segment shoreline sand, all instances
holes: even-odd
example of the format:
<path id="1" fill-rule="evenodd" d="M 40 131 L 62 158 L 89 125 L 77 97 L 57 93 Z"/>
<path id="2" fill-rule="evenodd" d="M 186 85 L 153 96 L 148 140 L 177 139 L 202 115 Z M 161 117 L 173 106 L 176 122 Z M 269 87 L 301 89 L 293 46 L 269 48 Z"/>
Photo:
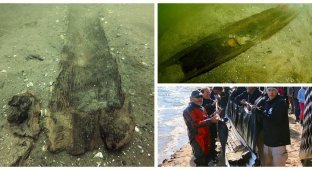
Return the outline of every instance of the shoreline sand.
<path id="1" fill-rule="evenodd" d="M 300 124 L 295 122 L 295 118 L 294 114 L 290 114 L 289 117 L 290 129 L 291 129 L 290 133 L 291 137 L 291 145 L 287 145 L 288 157 L 287 161 L 286 162 L 286 167 L 298 167 L 302 166 L 302 165 L 299 158 L 300 138 L 301 140 L 302 127 Z M 194 167 L 195 165 L 193 161 L 194 159 L 191 146 L 187 143 L 177 151 L 168 159 L 164 159 L 161 164 L 157 166 L 164 167 Z M 217 146 L 221 147 L 219 146 L 217 142 Z"/>

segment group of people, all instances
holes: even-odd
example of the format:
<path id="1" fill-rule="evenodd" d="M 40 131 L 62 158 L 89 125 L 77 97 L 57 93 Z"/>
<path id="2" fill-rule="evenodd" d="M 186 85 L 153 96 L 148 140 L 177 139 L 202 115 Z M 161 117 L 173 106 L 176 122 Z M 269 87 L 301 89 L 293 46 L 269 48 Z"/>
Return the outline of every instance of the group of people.
<path id="1" fill-rule="evenodd" d="M 287 95 L 287 97 L 291 106 L 291 109 L 290 114 L 295 114 L 296 118 L 296 122 L 300 122 L 301 124 L 303 123 L 304 115 L 304 111 L 305 93 L 306 89 L 303 87 L 288 87 L 287 90 L 287 94 L 284 95 L 285 96 Z"/>
<path id="2" fill-rule="evenodd" d="M 278 94 L 285 99 L 287 111 L 289 109 L 289 105 L 290 107 L 289 114 L 295 114 L 296 120 L 296 122 L 300 122 L 301 125 L 303 123 L 304 115 L 304 111 L 305 91 L 305 87 L 276 87 Z M 239 105 L 244 105 L 249 104 L 254 105 L 254 103 L 261 95 L 266 93 L 266 92 L 264 87 L 258 88 L 250 87 L 244 88 L 246 87 L 238 87 L 238 89 L 234 91 L 231 97 L 231 100 L 235 100 L 235 102 Z M 235 98 L 238 94 L 242 94 L 239 97 Z M 242 90 L 247 90 L 243 93 Z"/>
<path id="3" fill-rule="evenodd" d="M 217 131 L 216 124 L 226 113 L 226 107 L 229 100 L 231 100 L 239 106 L 246 106 L 250 111 L 254 111 L 259 119 L 262 130 L 263 145 L 257 145 L 258 155 L 262 166 L 285 166 L 288 156 L 286 148 L 286 145 L 290 145 L 290 133 L 288 113 L 295 113 L 297 121 L 303 123 L 305 106 L 304 104 L 307 100 L 306 89 L 302 87 L 268 87 L 264 88 L 252 87 L 236 87 L 232 88 L 224 87 L 213 87 L 215 88 L 206 87 L 204 88 L 192 91 L 189 104 L 183 112 L 183 116 L 188 130 L 188 135 L 195 159 L 194 160 L 196 166 L 208 166 L 209 162 L 217 162 L 218 160 L 216 149 L 216 145 Z M 309 133 L 312 133 L 308 129 L 307 132 L 303 131 L 303 133 L 308 133 L 307 141 L 311 140 Z"/>
<path id="4" fill-rule="evenodd" d="M 183 115 L 186 125 L 188 129 L 188 134 L 191 147 L 192 145 L 193 153 L 195 158 L 194 163 L 195 161 L 196 166 L 208 166 L 209 161 L 218 161 L 216 149 L 216 145 L 217 129 L 216 124 L 221 115 L 223 110 L 221 105 L 219 104 L 225 101 L 221 99 L 223 88 L 216 87 L 212 90 L 208 87 L 192 91 L 190 98 L 190 102 L 187 108 L 183 111 Z"/>

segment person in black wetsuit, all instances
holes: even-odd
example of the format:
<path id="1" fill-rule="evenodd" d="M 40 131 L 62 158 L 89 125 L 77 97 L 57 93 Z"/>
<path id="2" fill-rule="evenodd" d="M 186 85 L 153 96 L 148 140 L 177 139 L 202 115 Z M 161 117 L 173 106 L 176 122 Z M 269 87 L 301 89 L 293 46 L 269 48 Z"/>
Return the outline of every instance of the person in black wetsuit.
<path id="1" fill-rule="evenodd" d="M 215 99 L 216 100 L 211 99 L 211 91 L 210 87 L 204 87 L 206 88 L 202 88 L 201 91 L 203 95 L 203 105 L 202 105 L 206 110 L 206 111 L 209 116 L 209 117 L 213 116 L 213 112 L 214 114 L 216 110 L 216 106 L 217 100 Z M 216 148 L 217 129 L 217 128 L 216 124 L 212 124 L 210 127 L 210 131 L 211 133 L 210 137 L 211 141 L 211 154 L 213 162 L 216 163 L 218 162 L 218 158 Z"/>

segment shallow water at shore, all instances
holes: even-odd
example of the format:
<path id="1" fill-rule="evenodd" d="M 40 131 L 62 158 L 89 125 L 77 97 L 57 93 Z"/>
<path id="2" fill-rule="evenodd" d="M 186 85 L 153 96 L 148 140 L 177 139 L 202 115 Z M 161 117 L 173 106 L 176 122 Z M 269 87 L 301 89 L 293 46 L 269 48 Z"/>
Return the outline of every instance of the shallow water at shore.
<path id="1" fill-rule="evenodd" d="M 189 101 L 190 93 L 197 87 L 181 87 L 159 87 L 158 90 L 158 164 L 161 164 L 164 159 L 168 159 L 174 153 L 184 145 L 188 142 L 187 130 L 184 122 L 182 114 Z"/>

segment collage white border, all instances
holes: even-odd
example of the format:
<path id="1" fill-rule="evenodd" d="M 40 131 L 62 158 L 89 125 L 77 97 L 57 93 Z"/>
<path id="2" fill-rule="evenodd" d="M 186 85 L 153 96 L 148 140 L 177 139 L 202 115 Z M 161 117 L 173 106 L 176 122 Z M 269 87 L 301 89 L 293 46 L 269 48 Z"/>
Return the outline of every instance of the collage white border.
<path id="1" fill-rule="evenodd" d="M 143 3 L 154 4 L 154 167 L 44 167 L 46 169 L 52 169 L 56 168 L 60 170 L 67 169 L 83 169 L 87 168 L 98 169 L 102 169 L 104 168 L 108 170 L 122 169 L 133 170 L 138 169 L 136 168 L 150 170 L 157 169 L 161 168 L 161 169 L 180 170 L 181 168 L 189 170 L 190 169 L 194 169 L 195 167 L 158 167 L 158 160 L 157 162 L 158 154 L 158 124 L 158 113 L 157 107 L 158 103 L 157 99 L 158 93 L 158 87 L 171 86 L 192 86 L 190 87 L 207 86 L 278 86 L 311 86 L 312 84 L 302 83 L 304 84 L 274 83 L 234 83 L 182 83 L 184 84 L 176 83 L 164 83 L 158 84 L 158 72 L 157 68 L 158 64 L 157 60 L 158 52 L 158 7 L 157 3 L 311 3 L 312 5 L 312 0 L 40 0 L 10 0 L 12 1 L 4 0 L 0 0 L 0 3 L 119 3 L 134 4 Z M 27 169 L 38 170 L 44 168 L 42 167 L 25 167 L 17 168 L 3 167 L 2 168 L 0 164 L 1 169 L 7 170 L 8 169 Z M 219 170 L 228 169 L 228 168 L 222 167 L 206 167 L 211 169 L 215 169 Z M 248 167 L 231 167 L 231 169 L 236 170 L 240 170 Z M 307 167 L 292 167 L 291 169 L 303 168 L 307 170 Z M 264 167 L 251 167 L 256 169 Z M 198 169 L 204 169 L 205 167 L 200 168 L 196 167 Z M 265 168 L 268 169 L 278 169 L 276 168 Z"/>
<path id="2" fill-rule="evenodd" d="M 160 3 L 312 3 L 312 1 L 310 0 L 0 0 L 0 3 L 151 3 L 155 4 Z"/>

